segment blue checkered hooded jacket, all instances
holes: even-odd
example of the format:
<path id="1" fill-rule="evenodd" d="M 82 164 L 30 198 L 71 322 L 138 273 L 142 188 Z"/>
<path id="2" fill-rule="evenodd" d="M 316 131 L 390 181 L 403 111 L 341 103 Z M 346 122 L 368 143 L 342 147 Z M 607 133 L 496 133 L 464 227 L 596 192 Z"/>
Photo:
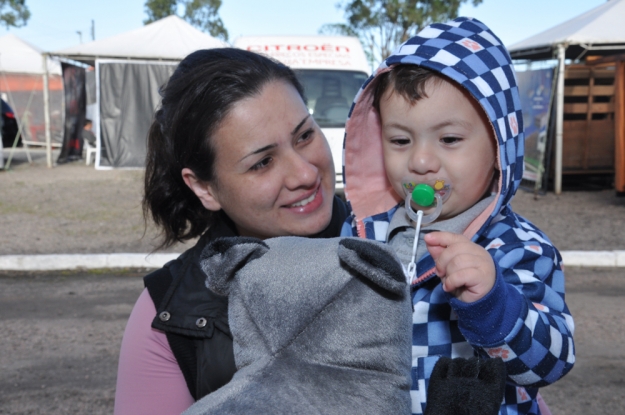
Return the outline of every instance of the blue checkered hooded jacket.
<path id="1" fill-rule="evenodd" d="M 522 113 L 515 73 L 508 52 L 498 38 L 482 22 L 467 18 L 458 18 L 448 23 L 430 25 L 399 47 L 364 84 L 356 97 L 347 122 L 343 156 L 345 191 L 352 214 L 344 225 L 342 234 L 385 241 L 389 223 L 400 200 L 393 191 L 384 171 L 380 119 L 372 104 L 376 76 L 397 64 L 419 65 L 438 72 L 468 91 L 481 104 L 496 134 L 500 174 L 497 197 L 463 234 L 492 254 L 497 273 L 495 286 L 486 296 L 474 303 L 463 303 L 443 291 L 435 272 L 433 259 L 428 253 L 417 263 L 418 274 L 412 282 L 414 312 L 413 319 L 412 413 L 422 414 L 426 404 L 426 392 L 431 372 L 440 356 L 459 357 L 502 357 L 506 364 L 508 382 L 500 414 L 540 414 L 536 398 L 538 388 L 556 381 L 571 369 L 575 360 L 573 340 L 574 323 L 566 304 L 561 257 L 546 235 L 527 220 L 513 212 L 509 203 L 520 183 L 523 172 L 524 139 Z"/>

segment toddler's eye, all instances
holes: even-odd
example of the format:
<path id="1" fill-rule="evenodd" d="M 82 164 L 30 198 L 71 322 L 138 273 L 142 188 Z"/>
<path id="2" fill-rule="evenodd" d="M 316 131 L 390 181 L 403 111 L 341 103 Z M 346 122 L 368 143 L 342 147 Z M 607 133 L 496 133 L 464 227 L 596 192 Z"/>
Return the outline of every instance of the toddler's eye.
<path id="1" fill-rule="evenodd" d="M 462 140 L 461 139 L 460 137 L 450 136 L 446 136 L 441 138 L 441 142 L 445 144 L 453 144 L 458 142 Z"/>
<path id="2" fill-rule="evenodd" d="M 391 143 L 395 145 L 402 146 L 408 145 L 410 142 L 411 141 L 407 138 L 394 138 L 390 140 Z"/>

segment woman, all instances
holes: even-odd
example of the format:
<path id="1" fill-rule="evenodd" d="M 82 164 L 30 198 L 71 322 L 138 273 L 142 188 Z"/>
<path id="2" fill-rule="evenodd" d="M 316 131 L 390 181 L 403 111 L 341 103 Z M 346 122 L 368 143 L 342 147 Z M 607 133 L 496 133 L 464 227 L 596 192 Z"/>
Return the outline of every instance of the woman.
<path id="1" fill-rule="evenodd" d="M 228 382 L 235 371 L 231 340 L 227 322 L 227 299 L 209 291 L 204 284 L 205 276 L 198 266 L 199 255 L 208 243 L 218 237 L 239 235 L 263 238 L 288 235 L 319 237 L 337 237 L 348 211 L 334 193 L 335 172 L 328 143 L 306 108 L 302 87 L 291 70 L 284 65 L 247 51 L 226 48 L 193 52 L 182 61 L 162 91 L 163 100 L 149 133 L 143 206 L 146 218 L 150 215 L 163 232 L 163 246 L 201 236 L 197 244 L 179 257 L 145 278 L 146 287 L 134 307 L 125 331 L 120 356 L 114 414 L 179 414 L 197 400 Z"/>

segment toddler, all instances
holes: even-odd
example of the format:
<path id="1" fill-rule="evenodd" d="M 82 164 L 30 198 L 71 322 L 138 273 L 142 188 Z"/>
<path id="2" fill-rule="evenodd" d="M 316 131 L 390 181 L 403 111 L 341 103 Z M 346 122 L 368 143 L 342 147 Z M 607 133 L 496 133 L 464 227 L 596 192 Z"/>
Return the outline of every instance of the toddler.
<path id="1" fill-rule="evenodd" d="M 506 364 L 507 384 L 500 414 L 542 414 L 538 388 L 556 381 L 570 370 L 574 364 L 573 321 L 564 299 L 564 279 L 561 256 L 548 237 L 527 220 L 513 212 L 509 204 L 522 179 L 524 143 L 522 112 L 514 70 L 508 52 L 498 38 L 481 22 L 465 17 L 443 24 L 432 24 L 399 47 L 364 85 L 355 100 L 346 128 L 344 159 L 345 192 L 352 214 L 343 227 L 342 236 L 356 236 L 388 242 L 396 251 L 403 264 L 410 282 L 413 302 L 412 357 L 412 413 L 422 414 L 426 405 L 426 393 L 432 369 L 440 357 L 501 357 Z M 436 196 L 431 207 L 427 201 L 421 206 L 404 203 L 418 184 Z M 415 235 L 415 223 L 408 214 L 418 209 L 422 210 L 426 218 L 419 234 Z M 416 271 L 410 266 L 416 253 Z"/>

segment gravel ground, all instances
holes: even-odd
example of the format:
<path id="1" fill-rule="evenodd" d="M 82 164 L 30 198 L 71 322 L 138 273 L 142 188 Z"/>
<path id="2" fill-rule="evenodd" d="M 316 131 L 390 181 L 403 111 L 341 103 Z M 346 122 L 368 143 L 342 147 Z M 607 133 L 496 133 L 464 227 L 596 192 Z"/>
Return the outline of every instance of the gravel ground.
<path id="1" fill-rule="evenodd" d="M 137 253 L 150 252 L 155 249 L 158 232 L 151 224 L 145 228 L 141 208 L 143 170 L 119 170 L 97 171 L 81 162 L 67 164 L 50 169 L 46 168 L 43 153 L 40 149 L 35 164 L 19 163 L 23 156 L 12 164 L 12 170 L 0 172 L 0 236 L 0 254 L 103 253 Z M 520 190 L 512 201 L 513 208 L 541 228 L 560 250 L 625 250 L 625 197 L 617 197 L 614 190 L 605 190 L 564 192 L 558 196 L 552 193 L 536 196 L 532 193 Z M 166 252 L 182 252 L 189 243 L 172 246 Z"/>
<path id="2" fill-rule="evenodd" d="M 141 209 L 143 170 L 114 170 L 98 171 L 82 162 L 66 164 L 50 169 L 46 167 L 44 153 L 37 149 L 35 164 L 13 162 L 9 171 L 0 171 L 0 215 L 2 219 L 0 223 L 0 254 L 104 253 L 141 253 L 153 251 L 157 245 L 158 232 L 152 225 L 145 227 Z M 174 245 L 164 252 L 183 252 L 185 245 Z"/>
<path id="3" fill-rule="evenodd" d="M 94 272 L 34 273 L 0 272 L 0 330 L 5 334 L 0 340 L 0 414 L 112 414 L 119 345 L 128 315 L 142 287 L 141 278 L 148 270 Z M 152 252 L 158 232 L 151 226 L 144 227 L 140 206 L 142 170 L 97 171 L 80 163 L 67 164 L 51 169 L 46 168 L 42 151 L 34 151 L 35 164 L 24 164 L 24 155 L 20 153 L 9 171 L 0 171 L 0 254 Z M 625 269 L 567 268 L 567 301 L 576 321 L 577 364 L 569 376 L 541 391 L 554 414 L 610 414 L 625 413 L 622 390 L 625 383 L 625 331 L 621 328 L 625 315 Z M 513 201 L 513 208 L 544 230 L 560 250 L 625 250 L 625 199 L 608 190 L 566 191 L 557 197 L 552 193 L 536 197 L 532 193 L 520 191 Z M 167 252 L 182 252 L 189 244 L 170 247 Z"/>

